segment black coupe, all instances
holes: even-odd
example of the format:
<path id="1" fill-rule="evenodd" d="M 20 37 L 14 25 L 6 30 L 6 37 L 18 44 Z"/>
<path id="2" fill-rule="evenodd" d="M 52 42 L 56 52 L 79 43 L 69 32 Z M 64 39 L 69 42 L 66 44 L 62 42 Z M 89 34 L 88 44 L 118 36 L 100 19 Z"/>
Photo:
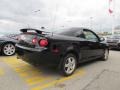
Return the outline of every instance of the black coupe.
<path id="1" fill-rule="evenodd" d="M 63 75 L 68 76 L 72 74 L 75 70 L 78 63 L 80 63 L 91 60 L 99 58 L 103 58 L 101 59 L 106 60 L 108 59 L 109 49 L 108 45 L 105 43 L 103 38 L 99 38 L 94 32 L 88 29 L 84 28 L 70 28 L 62 30 L 57 31 L 59 32 L 54 33 L 50 33 L 42 31 L 35 29 L 31 29 L 27 28 L 29 29 L 21 29 L 21 33 L 22 32 L 19 38 L 19 42 L 16 45 L 18 59 L 19 58 L 23 60 L 32 64 L 53 64 L 57 66 L 62 73 Z"/>

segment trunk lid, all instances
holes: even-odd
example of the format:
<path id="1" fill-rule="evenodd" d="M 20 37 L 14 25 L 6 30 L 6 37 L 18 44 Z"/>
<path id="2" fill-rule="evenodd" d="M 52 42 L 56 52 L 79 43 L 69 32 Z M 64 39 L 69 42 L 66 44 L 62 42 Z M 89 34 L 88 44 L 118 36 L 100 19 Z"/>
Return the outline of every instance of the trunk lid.
<path id="1" fill-rule="evenodd" d="M 32 48 L 40 48 L 40 47 L 39 43 L 41 39 L 46 39 L 45 34 L 41 34 L 44 32 L 39 30 L 33 29 L 21 29 L 20 31 L 22 32 L 19 38 L 19 40 L 18 44 L 21 46 Z"/>

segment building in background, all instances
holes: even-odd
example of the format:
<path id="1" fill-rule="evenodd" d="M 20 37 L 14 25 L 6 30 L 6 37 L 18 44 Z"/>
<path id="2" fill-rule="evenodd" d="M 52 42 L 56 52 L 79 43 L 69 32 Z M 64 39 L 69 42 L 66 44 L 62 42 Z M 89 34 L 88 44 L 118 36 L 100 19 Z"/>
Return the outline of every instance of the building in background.
<path id="1" fill-rule="evenodd" d="M 120 26 L 118 26 L 113 29 L 113 34 L 120 34 Z"/>

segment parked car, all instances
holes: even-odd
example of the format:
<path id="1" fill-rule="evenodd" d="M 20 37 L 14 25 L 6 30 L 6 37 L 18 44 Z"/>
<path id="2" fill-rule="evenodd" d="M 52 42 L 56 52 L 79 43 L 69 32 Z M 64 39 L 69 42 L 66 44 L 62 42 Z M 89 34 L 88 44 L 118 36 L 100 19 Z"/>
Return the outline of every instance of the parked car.
<path id="1" fill-rule="evenodd" d="M 115 35 L 112 35 L 106 39 L 107 43 L 108 43 L 110 48 L 113 49 L 120 49 L 120 35 L 119 35 L 113 34 Z"/>
<path id="2" fill-rule="evenodd" d="M 100 38 L 94 32 L 88 29 L 82 28 L 69 28 L 67 29 L 59 30 L 59 32 L 55 33 L 46 33 L 42 31 L 35 29 L 21 29 L 22 35 L 21 33 L 19 41 L 16 45 L 17 51 L 17 56 L 18 58 L 23 60 L 32 64 L 52 64 L 58 67 L 60 71 L 63 75 L 68 76 L 72 74 L 75 70 L 78 63 L 80 63 L 95 59 L 100 58 L 104 59 L 102 60 L 106 60 L 108 59 L 109 49 L 108 45 L 102 41 L 105 40 Z M 35 31 L 33 34 L 32 31 Z"/>
<path id="3" fill-rule="evenodd" d="M 5 55 L 8 56 L 14 55 L 16 50 L 15 45 L 17 41 L 17 38 L 18 34 L 11 34 L 7 35 L 2 35 L 0 38 L 0 52 Z"/>

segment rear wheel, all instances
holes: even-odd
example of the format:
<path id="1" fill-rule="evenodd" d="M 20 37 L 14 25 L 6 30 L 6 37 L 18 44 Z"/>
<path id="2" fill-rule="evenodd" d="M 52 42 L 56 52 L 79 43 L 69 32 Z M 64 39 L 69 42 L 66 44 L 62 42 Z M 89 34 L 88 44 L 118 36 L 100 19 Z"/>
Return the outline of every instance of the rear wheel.
<path id="1" fill-rule="evenodd" d="M 76 56 L 73 54 L 67 54 L 63 59 L 63 61 L 61 65 L 61 69 L 60 67 L 61 71 L 60 69 L 61 73 L 65 76 L 68 76 L 74 73 L 75 69 L 76 69 L 77 61 Z"/>
<path id="2" fill-rule="evenodd" d="M 8 43 L 4 44 L 4 45 L 2 49 L 2 53 L 7 56 L 10 56 L 15 54 L 15 45 L 11 43 Z"/>

